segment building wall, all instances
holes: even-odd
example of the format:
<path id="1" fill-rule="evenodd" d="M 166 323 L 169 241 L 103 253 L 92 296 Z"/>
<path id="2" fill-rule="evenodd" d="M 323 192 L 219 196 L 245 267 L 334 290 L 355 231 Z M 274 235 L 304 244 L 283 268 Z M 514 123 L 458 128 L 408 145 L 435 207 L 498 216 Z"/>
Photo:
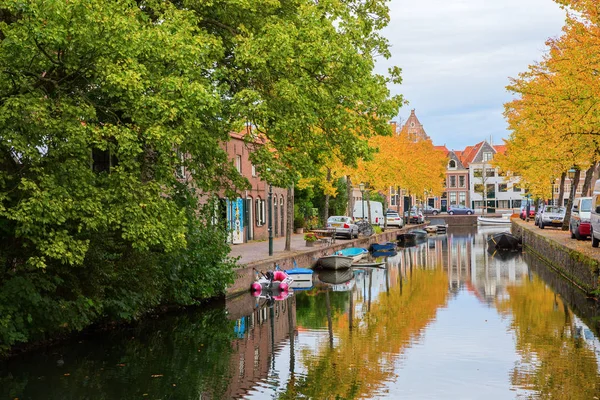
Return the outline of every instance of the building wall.
<path id="1" fill-rule="evenodd" d="M 244 205 L 245 209 L 248 204 L 252 204 L 251 209 L 247 216 L 247 220 L 248 224 L 244 224 L 243 229 L 243 242 L 250 240 L 264 240 L 268 238 L 268 210 L 269 184 L 260 178 L 253 168 L 249 158 L 250 151 L 242 138 L 237 136 L 232 135 L 231 140 L 221 146 L 226 150 L 230 160 L 243 176 L 247 178 L 251 185 L 251 188 L 240 193 L 240 198 L 245 200 Z M 272 186 L 273 205 L 272 207 L 273 237 L 285 236 L 285 231 L 287 224 L 287 189 Z M 233 224 L 231 216 L 228 216 L 228 221 Z"/>

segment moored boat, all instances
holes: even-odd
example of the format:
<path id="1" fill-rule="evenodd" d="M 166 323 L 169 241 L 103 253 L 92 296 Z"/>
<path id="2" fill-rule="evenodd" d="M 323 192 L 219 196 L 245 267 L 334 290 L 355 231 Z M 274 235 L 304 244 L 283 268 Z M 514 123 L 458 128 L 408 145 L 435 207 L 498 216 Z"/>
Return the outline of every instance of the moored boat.
<path id="1" fill-rule="evenodd" d="M 418 242 L 418 240 L 423 240 L 427 238 L 427 231 L 420 229 L 416 229 L 411 231 L 415 236 L 415 238 Z"/>
<path id="2" fill-rule="evenodd" d="M 354 275 L 353 271 L 350 269 L 346 269 L 342 270 L 323 270 L 319 271 L 318 276 L 319 281 L 330 284 L 341 284 L 349 281 L 353 279 Z"/>
<path id="3" fill-rule="evenodd" d="M 375 261 L 362 261 L 351 264 L 353 268 L 369 267 L 372 268 L 385 268 L 386 261 L 379 261 L 373 260 Z"/>
<path id="4" fill-rule="evenodd" d="M 500 218 L 501 217 L 483 217 L 481 216 L 477 218 L 477 224 L 480 225 L 506 225 L 511 223 L 510 217 L 506 217 L 504 216 Z"/>
<path id="5" fill-rule="evenodd" d="M 313 272 L 311 269 L 305 268 L 294 268 L 285 271 L 289 277 L 293 279 L 294 282 L 307 281 L 308 281 L 312 282 L 313 276 Z"/>
<path id="6" fill-rule="evenodd" d="M 333 269 L 333 270 L 350 268 L 355 258 L 346 256 L 334 254 L 335 255 L 324 256 L 319 258 L 318 263 L 319 266 L 325 269 Z"/>
<path id="7" fill-rule="evenodd" d="M 371 244 L 371 251 L 373 252 L 384 251 L 395 250 L 397 246 L 397 244 L 392 242 L 388 242 L 384 243 L 375 243 Z"/>
<path id="8" fill-rule="evenodd" d="M 348 248 L 342 249 L 336 252 L 337 255 L 340 255 L 348 257 L 352 257 L 354 262 L 356 262 L 363 258 L 367 253 L 368 255 L 368 250 L 365 248 L 353 247 Z"/>
<path id="9" fill-rule="evenodd" d="M 488 237 L 488 246 L 495 249 L 506 250 L 516 250 L 520 247 L 519 239 L 515 236 L 508 232 L 502 232 L 500 233 L 493 234 Z"/>
<path id="10" fill-rule="evenodd" d="M 394 250 L 386 251 L 375 251 L 371 253 L 371 256 L 375 258 L 384 257 L 392 257 L 397 255 L 398 254 L 395 248 Z"/>
<path id="11" fill-rule="evenodd" d="M 416 244 L 416 235 L 411 232 L 408 232 L 397 235 L 397 240 L 399 245 L 404 246 L 410 246 Z"/>

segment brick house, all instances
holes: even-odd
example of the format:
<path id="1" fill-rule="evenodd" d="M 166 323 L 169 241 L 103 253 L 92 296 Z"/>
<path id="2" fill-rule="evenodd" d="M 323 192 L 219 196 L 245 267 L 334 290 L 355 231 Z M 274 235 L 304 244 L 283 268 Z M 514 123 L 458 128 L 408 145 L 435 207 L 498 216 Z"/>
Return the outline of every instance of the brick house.
<path id="1" fill-rule="evenodd" d="M 229 141 L 221 145 L 227 153 L 229 158 L 236 168 L 251 184 L 251 188 L 240 193 L 240 197 L 233 199 L 221 198 L 221 216 L 226 219 L 228 226 L 231 230 L 230 241 L 235 244 L 247 242 L 251 240 L 263 240 L 268 239 L 268 202 L 270 185 L 259 177 L 255 167 L 250 161 L 249 157 L 251 150 L 244 140 L 244 133 L 231 132 Z M 287 189 L 272 186 L 271 190 L 273 202 L 272 209 L 273 237 L 285 236 L 287 221 Z"/>

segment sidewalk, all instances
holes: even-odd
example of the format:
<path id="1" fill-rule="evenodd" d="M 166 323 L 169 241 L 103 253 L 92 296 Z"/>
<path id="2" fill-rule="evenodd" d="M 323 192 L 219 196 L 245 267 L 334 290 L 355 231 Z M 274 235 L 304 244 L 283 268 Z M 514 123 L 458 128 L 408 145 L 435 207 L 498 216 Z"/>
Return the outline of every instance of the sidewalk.
<path id="1" fill-rule="evenodd" d="M 231 251 L 229 255 L 232 257 L 241 257 L 237 264 L 244 265 L 253 262 L 263 260 L 267 260 L 270 258 L 268 254 L 269 248 L 268 240 L 262 241 L 254 241 L 247 243 L 231 245 Z M 285 237 L 281 237 L 273 238 L 273 258 L 285 254 L 289 255 L 294 253 L 315 249 L 312 247 L 306 247 L 304 238 L 304 234 L 292 234 L 291 241 L 291 252 L 285 252 Z M 343 239 L 336 239 L 336 243 L 345 241 Z"/>

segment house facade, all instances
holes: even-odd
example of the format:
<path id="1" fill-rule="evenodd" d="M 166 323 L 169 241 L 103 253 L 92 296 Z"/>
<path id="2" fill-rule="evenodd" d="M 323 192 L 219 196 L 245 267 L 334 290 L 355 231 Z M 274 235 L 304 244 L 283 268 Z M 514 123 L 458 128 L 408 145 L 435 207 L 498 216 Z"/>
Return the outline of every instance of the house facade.
<path id="1" fill-rule="evenodd" d="M 446 170 L 445 187 L 445 191 L 442 197 L 440 208 L 441 212 L 447 212 L 449 204 L 460 204 L 468 206 L 470 203 L 470 188 L 469 169 L 463 162 L 461 158 L 462 152 L 452 151 L 448 151 L 447 154 L 448 162 Z"/>
<path id="2" fill-rule="evenodd" d="M 272 214 L 272 221 L 273 237 L 285 236 L 287 224 L 287 190 L 273 186 L 261 179 L 249 157 L 251 152 L 244 140 L 243 134 L 237 133 L 230 133 L 230 140 L 222 145 L 238 172 L 250 182 L 251 188 L 240 193 L 239 197 L 235 199 L 221 198 L 220 217 L 225 220 L 231 233 L 229 239 L 232 244 L 244 243 L 253 240 L 267 240 L 269 235 L 268 228 L 269 194 L 271 193 L 272 204 L 271 208 Z"/>
<path id="3" fill-rule="evenodd" d="M 502 145 L 493 145 L 485 141 L 475 145 L 469 152 L 468 156 L 465 160 L 468 165 L 470 186 L 469 194 L 471 201 L 470 206 L 478 212 L 494 212 L 498 209 L 503 210 L 507 210 L 519 208 L 525 199 L 526 192 L 520 185 L 520 178 L 516 176 L 507 176 L 497 168 L 492 166 L 492 162 L 496 154 L 505 152 L 506 148 Z"/>

